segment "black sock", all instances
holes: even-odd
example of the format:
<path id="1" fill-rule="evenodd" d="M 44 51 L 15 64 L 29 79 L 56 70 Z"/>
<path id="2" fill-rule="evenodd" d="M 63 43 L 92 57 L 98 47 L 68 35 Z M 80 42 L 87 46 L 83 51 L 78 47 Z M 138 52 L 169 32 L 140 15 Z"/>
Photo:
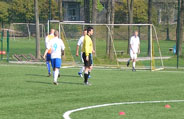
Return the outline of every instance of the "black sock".
<path id="1" fill-rule="evenodd" d="M 88 70 L 88 75 L 89 77 L 90 73 Z"/>
<path id="2" fill-rule="evenodd" d="M 88 81 L 88 74 L 84 73 L 84 82 L 87 83 Z"/>

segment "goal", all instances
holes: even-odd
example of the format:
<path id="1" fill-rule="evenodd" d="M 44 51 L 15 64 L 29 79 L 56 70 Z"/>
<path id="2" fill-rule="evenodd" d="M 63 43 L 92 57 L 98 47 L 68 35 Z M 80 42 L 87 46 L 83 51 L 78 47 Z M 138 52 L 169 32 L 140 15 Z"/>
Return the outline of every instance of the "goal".
<path id="1" fill-rule="evenodd" d="M 36 33 L 36 24 L 34 23 L 12 23 L 10 26 L 11 31 L 14 31 L 12 32 L 11 32 L 10 36 L 14 38 L 14 40 L 17 38 L 28 38 L 30 41 L 31 37 L 35 37 Z M 40 24 L 40 37 L 44 38 L 46 34 L 45 33 L 45 26 L 44 24 Z"/>
<path id="2" fill-rule="evenodd" d="M 82 61 L 81 63 L 80 58 L 75 56 L 75 51 L 78 39 L 82 36 L 82 31 L 89 26 L 92 26 L 94 29 L 94 34 L 92 37 L 94 48 L 96 52 L 93 56 L 95 66 L 106 67 L 118 67 L 122 69 L 131 69 L 131 66 L 129 67 L 126 66 L 128 59 L 130 58 L 129 53 L 129 40 L 135 30 L 139 31 L 139 35 L 141 44 L 141 52 L 138 56 L 136 67 L 136 69 L 147 69 L 152 71 L 159 70 L 163 69 L 164 68 L 162 55 L 159 43 L 159 40 L 157 36 L 156 30 L 153 24 L 88 24 L 84 23 L 66 22 L 59 22 L 59 26 L 58 28 L 61 34 L 61 38 L 67 41 L 68 45 L 70 49 L 71 55 L 74 60 L 75 64 L 80 65 L 82 65 Z M 149 33 L 148 31 L 148 27 L 150 28 Z"/>

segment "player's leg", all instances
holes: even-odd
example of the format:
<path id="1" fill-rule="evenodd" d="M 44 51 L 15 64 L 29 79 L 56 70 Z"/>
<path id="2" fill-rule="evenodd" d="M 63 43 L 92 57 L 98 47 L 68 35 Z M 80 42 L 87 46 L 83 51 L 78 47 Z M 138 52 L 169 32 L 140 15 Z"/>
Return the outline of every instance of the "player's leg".
<path id="1" fill-rule="evenodd" d="M 55 70 L 54 75 L 54 84 L 57 85 L 58 85 L 58 81 L 57 81 L 59 73 L 59 71 L 61 64 L 61 59 L 60 58 L 56 58 L 55 61 L 55 65 L 54 72 Z"/>
<path id="2" fill-rule="evenodd" d="M 53 77 L 54 79 L 55 71 L 55 59 L 51 59 L 51 63 L 53 71 Z"/>
<path id="3" fill-rule="evenodd" d="M 89 57 L 91 66 L 89 68 L 88 74 L 89 74 L 88 78 L 91 78 L 91 75 L 90 74 L 92 70 L 93 66 L 93 57 L 91 53 Z"/>
<path id="4" fill-rule="evenodd" d="M 130 63 L 130 61 L 133 59 L 130 58 L 127 62 L 127 67 L 129 67 Z"/>
<path id="5" fill-rule="evenodd" d="M 89 74 L 88 74 L 90 66 L 90 65 L 89 61 L 86 60 L 86 56 L 84 52 L 83 54 L 83 57 L 85 69 L 84 76 L 84 84 L 86 85 L 90 85 L 88 81 Z"/>
<path id="6" fill-rule="evenodd" d="M 132 71 L 136 71 L 135 67 L 136 65 L 137 54 L 134 54 L 133 59 L 133 63 L 132 68 L 133 66 Z"/>
<path id="7" fill-rule="evenodd" d="M 133 53 L 130 49 L 130 58 L 127 62 L 127 67 L 130 65 L 130 61 L 133 60 Z"/>
<path id="8" fill-rule="evenodd" d="M 51 54 L 47 53 L 46 61 L 46 65 L 48 70 L 48 77 L 52 76 L 51 75 L 50 60 L 51 62 Z"/>
<path id="9" fill-rule="evenodd" d="M 82 77 L 83 77 L 82 73 L 83 73 L 85 69 L 85 65 L 84 67 L 83 65 L 78 73 L 79 76 Z M 82 51 L 81 54 L 81 60 L 83 64 L 84 62 L 82 55 Z"/>

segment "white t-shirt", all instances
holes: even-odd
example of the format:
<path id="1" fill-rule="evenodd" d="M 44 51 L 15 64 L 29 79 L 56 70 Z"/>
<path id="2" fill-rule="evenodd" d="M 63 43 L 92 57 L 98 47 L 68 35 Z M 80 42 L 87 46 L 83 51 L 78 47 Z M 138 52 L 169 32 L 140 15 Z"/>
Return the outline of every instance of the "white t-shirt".
<path id="1" fill-rule="evenodd" d="M 82 48 L 84 39 L 84 35 L 83 37 L 82 35 L 78 41 L 77 45 L 81 47 L 82 50 Z"/>
<path id="2" fill-rule="evenodd" d="M 46 49 L 48 45 L 52 38 L 54 38 L 54 34 L 50 34 L 46 36 L 48 37 L 45 38 L 45 43 Z"/>
<path id="3" fill-rule="evenodd" d="M 136 38 L 135 36 L 132 36 L 130 40 L 130 45 L 131 45 L 130 50 L 132 53 L 134 51 L 135 53 L 138 53 L 138 49 L 139 49 L 140 41 L 139 37 L 137 36 Z M 134 50 L 132 51 L 132 50 Z"/>
<path id="4" fill-rule="evenodd" d="M 51 59 L 57 58 L 61 58 L 61 50 L 63 50 L 64 52 L 65 46 L 62 40 L 57 37 L 54 37 L 48 44 L 47 48 L 50 49 L 51 47 Z"/>

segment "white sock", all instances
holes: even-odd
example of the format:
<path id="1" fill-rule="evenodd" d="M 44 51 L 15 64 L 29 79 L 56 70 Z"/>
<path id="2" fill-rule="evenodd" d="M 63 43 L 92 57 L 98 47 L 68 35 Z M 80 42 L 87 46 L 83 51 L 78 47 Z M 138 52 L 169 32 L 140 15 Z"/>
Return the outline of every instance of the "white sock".
<path id="1" fill-rule="evenodd" d="M 85 69 L 84 65 L 80 70 L 80 74 L 81 72 L 82 74 Z"/>
<path id="2" fill-rule="evenodd" d="M 133 62 L 133 68 L 135 68 L 136 62 Z"/>
<path id="3" fill-rule="evenodd" d="M 57 82 L 58 74 L 59 74 L 59 70 L 57 68 L 55 71 L 54 78 L 54 82 Z"/>

